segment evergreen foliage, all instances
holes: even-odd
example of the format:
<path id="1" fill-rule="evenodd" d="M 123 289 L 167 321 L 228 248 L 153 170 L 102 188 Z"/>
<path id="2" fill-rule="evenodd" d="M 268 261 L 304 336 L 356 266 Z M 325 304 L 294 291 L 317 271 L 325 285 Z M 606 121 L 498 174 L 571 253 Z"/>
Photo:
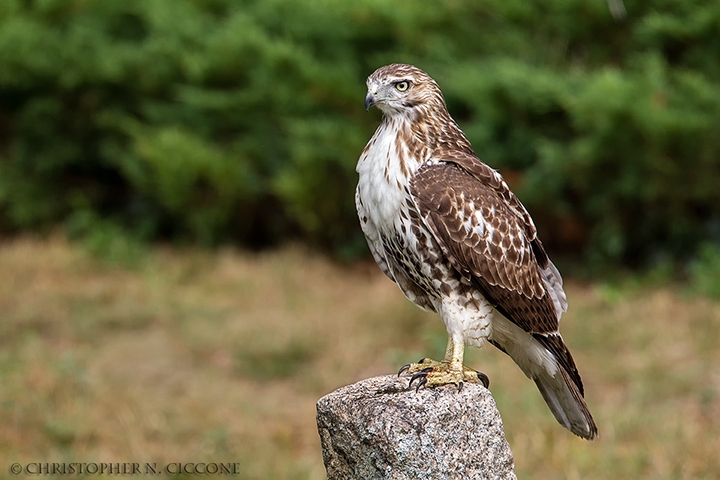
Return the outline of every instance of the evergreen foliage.
<path id="1" fill-rule="evenodd" d="M 505 174 L 537 221 L 542 235 L 598 261 L 638 265 L 686 258 L 707 242 L 720 242 L 720 4 L 679 0 L 554 0 L 542 3 L 511 0 L 418 2 L 405 0 L 5 0 L 0 3 L 0 230 L 45 229 L 60 222 L 80 233 L 112 224 L 140 239 L 171 238 L 211 245 L 227 241 L 257 248 L 295 237 L 343 256 L 365 251 L 354 209 L 355 161 L 378 122 L 379 113 L 363 111 L 364 78 L 377 67 L 392 62 L 413 63 L 430 73 L 443 87 L 450 110 L 484 160 Z M 563 230 L 575 225 L 575 242 L 563 242 Z"/>

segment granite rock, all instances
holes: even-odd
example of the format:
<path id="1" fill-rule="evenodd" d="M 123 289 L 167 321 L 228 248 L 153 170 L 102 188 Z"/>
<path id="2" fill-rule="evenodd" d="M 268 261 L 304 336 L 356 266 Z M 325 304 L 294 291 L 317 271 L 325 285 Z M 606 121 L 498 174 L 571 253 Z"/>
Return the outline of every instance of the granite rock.
<path id="1" fill-rule="evenodd" d="M 322 447 L 323 457 L 329 480 L 368 479 L 515 479 L 513 456 L 504 434 L 501 418 L 490 392 L 480 385 L 466 383 L 461 391 L 454 386 L 417 390 L 408 388 L 408 378 L 387 375 L 368 379 L 339 389 L 320 399 L 317 404 L 317 421 Z"/>

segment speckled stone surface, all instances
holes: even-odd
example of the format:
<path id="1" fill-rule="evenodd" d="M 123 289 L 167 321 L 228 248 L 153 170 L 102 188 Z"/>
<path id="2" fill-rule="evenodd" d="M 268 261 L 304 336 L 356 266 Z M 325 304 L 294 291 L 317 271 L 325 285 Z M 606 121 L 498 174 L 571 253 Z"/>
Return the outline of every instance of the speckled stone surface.
<path id="1" fill-rule="evenodd" d="M 387 375 L 368 379 L 339 389 L 317 401 L 317 421 L 328 480 L 364 479 L 515 479 L 513 456 L 504 434 L 501 418 L 490 392 L 480 385 L 466 384 L 460 393 L 453 385 L 432 389 L 408 389 L 408 378 Z"/>

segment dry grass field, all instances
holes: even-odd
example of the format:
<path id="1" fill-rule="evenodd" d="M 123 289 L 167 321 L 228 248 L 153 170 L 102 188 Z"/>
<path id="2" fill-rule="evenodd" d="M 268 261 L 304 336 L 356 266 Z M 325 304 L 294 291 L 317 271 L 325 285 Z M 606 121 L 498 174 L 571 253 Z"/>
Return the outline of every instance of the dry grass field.
<path id="1" fill-rule="evenodd" d="M 23 238 L 0 243 L 0 473 L 7 477 L 12 462 L 239 462 L 243 479 L 323 479 L 324 475 L 314 417 L 316 399 L 336 388 L 370 376 L 397 371 L 398 366 L 426 355 L 441 356 L 446 342 L 441 320 L 412 306 L 374 265 L 341 266 L 296 247 L 258 255 L 228 250 L 213 252 L 159 248 L 141 252 L 134 267 L 111 266 L 61 239 L 37 240 Z M 561 326 L 585 380 L 588 402 L 600 428 L 601 438 L 593 443 L 578 439 L 557 424 L 536 390 L 507 357 L 491 348 L 469 354 L 465 362 L 489 375 L 515 458 L 519 479 L 705 479 L 720 477 L 720 303 L 688 293 L 687 287 L 647 286 L 631 281 L 618 286 L 581 284 L 567 281 L 570 308 Z"/>

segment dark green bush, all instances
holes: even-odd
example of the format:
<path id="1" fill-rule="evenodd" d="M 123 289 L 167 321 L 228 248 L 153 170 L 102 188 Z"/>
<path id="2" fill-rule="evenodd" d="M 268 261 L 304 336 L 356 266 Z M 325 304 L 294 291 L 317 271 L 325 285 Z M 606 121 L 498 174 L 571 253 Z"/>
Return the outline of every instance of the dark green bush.
<path id="1" fill-rule="evenodd" d="M 62 222 L 79 235 L 93 229 L 93 218 L 104 233 L 116 227 L 139 239 L 169 238 L 211 245 L 226 241 L 259 248 L 295 237 L 343 256 L 365 251 L 353 206 L 356 159 L 379 120 L 377 111 L 367 115 L 362 108 L 365 77 L 381 64 L 411 62 L 431 73 L 443 87 L 451 111 L 468 135 L 481 158 L 516 180 L 515 188 L 550 242 L 597 261 L 638 265 L 684 259 L 705 243 L 720 240 L 720 4 L 679 0 L 625 1 L 553 0 L 545 3 L 514 0 L 420 2 L 371 0 L 5 0 L 0 3 L 0 229 L 6 232 L 45 229 Z M 562 238 L 570 224 L 575 226 L 574 242 Z"/>

